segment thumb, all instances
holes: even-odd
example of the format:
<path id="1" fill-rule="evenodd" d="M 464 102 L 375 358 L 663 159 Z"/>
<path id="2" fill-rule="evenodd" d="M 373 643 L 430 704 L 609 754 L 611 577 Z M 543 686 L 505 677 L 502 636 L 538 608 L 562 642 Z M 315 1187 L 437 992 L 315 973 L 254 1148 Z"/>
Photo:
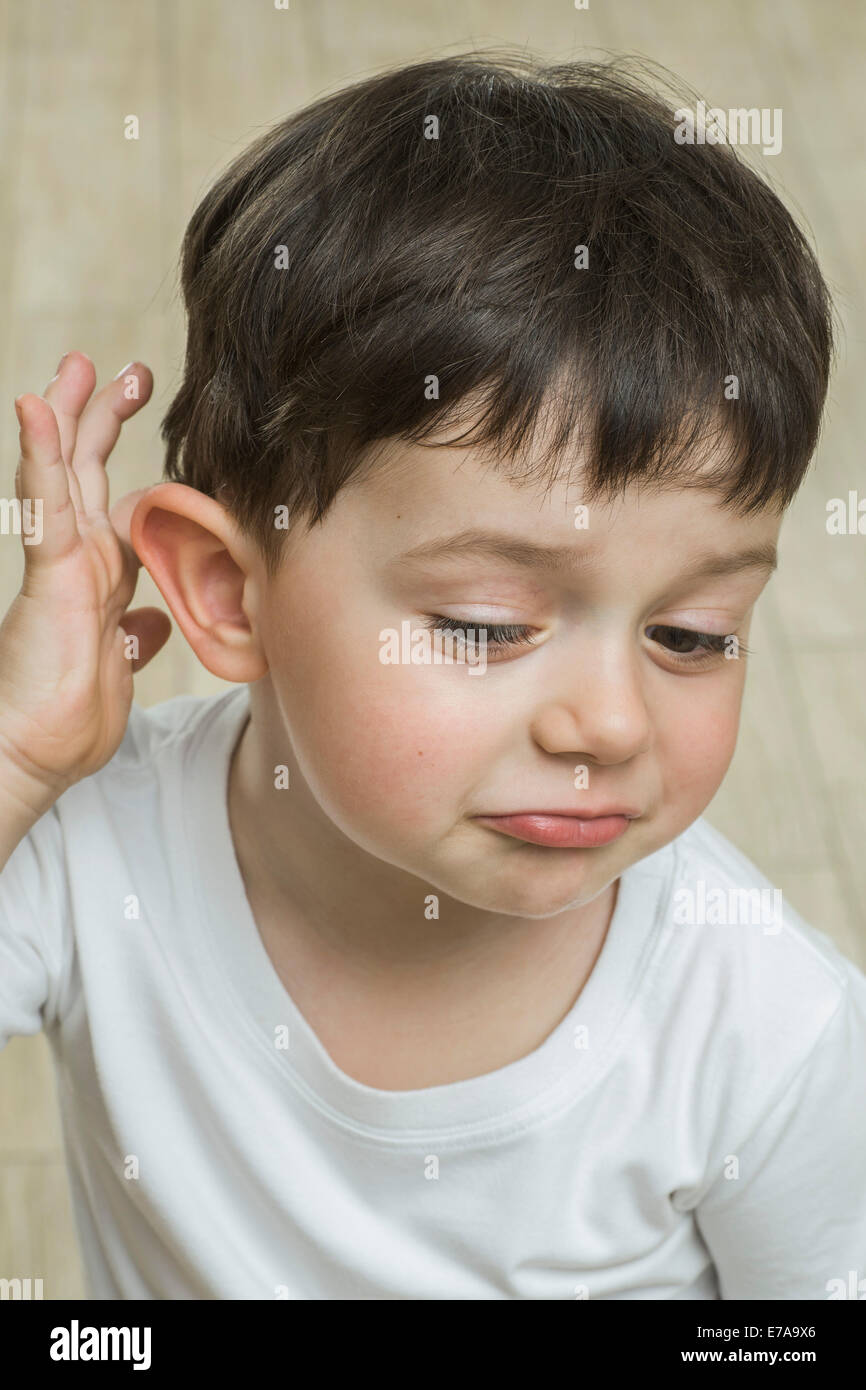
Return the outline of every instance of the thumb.
<path id="1" fill-rule="evenodd" d="M 130 535 L 130 521 L 138 502 L 150 488 L 141 488 L 133 491 L 120 498 L 109 511 L 109 520 L 118 538 L 129 574 L 134 578 L 141 565 L 141 560 L 134 548 Z"/>

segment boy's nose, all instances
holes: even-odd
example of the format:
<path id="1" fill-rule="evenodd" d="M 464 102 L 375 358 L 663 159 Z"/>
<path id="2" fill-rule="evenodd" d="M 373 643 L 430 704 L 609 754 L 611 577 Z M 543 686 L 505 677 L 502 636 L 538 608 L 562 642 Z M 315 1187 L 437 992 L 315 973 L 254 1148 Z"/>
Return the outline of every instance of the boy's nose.
<path id="1" fill-rule="evenodd" d="M 635 672 L 623 669 L 617 662 L 616 669 L 595 669 L 571 678 L 568 690 L 552 698 L 549 692 L 534 714 L 531 732 L 538 745 L 548 752 L 583 755 L 601 764 L 622 762 L 648 750 L 651 742 L 651 724 L 644 696 Z"/>

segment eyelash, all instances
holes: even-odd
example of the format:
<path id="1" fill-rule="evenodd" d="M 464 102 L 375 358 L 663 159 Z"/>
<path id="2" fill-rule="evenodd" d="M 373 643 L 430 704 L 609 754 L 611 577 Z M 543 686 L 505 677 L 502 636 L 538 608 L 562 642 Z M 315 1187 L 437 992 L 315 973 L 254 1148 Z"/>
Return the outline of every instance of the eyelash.
<path id="1" fill-rule="evenodd" d="M 701 654 L 676 652 L 669 648 L 664 648 L 668 655 L 683 664 L 708 665 L 719 657 L 725 658 L 726 644 L 733 636 L 736 640 L 736 652 L 738 657 L 746 657 L 750 652 L 750 648 L 734 634 L 721 635 L 704 633 L 694 630 L 671 625 L 652 624 L 646 629 L 647 633 L 657 630 L 661 632 L 683 635 L 693 640 Z"/>
<path id="2" fill-rule="evenodd" d="M 485 624 L 467 619 L 456 619 L 434 615 L 426 620 L 426 625 L 430 630 L 451 631 L 458 634 L 468 630 L 486 634 L 486 645 L 501 649 L 511 646 L 534 645 L 531 629 L 525 625 L 509 625 Z M 663 648 L 667 654 L 682 665 L 707 666 L 725 655 L 725 644 L 733 634 L 723 635 L 705 633 L 690 629 L 669 625 L 654 624 L 645 630 L 681 635 L 692 639 L 701 654 L 677 652 L 668 647 Z M 738 637 L 736 650 L 738 657 L 746 657 L 752 650 Z"/>
<path id="3" fill-rule="evenodd" d="M 425 621 L 430 630 L 449 631 L 459 635 L 468 630 L 477 634 L 484 633 L 487 646 L 502 647 L 525 645 L 534 645 L 534 639 L 531 634 L 531 629 L 524 625 L 507 624 L 503 625 L 479 623 L 470 619 L 455 619 L 434 615 Z"/>

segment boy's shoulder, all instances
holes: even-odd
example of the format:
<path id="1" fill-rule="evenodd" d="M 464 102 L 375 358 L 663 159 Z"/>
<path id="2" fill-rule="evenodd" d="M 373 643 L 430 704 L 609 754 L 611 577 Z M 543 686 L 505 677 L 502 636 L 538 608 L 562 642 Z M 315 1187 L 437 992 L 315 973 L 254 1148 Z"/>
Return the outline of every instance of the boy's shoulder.
<path id="1" fill-rule="evenodd" d="M 120 835 L 125 821 L 116 819 L 121 810 L 147 816 L 164 793 L 175 806 L 177 789 L 182 786 L 184 796 L 203 796 L 200 784 L 211 782 L 206 770 L 222 764 L 249 710 L 249 686 L 242 684 L 209 696 L 179 695 L 145 708 L 133 702 L 122 741 L 111 758 L 102 768 L 67 789 L 52 808 L 53 815 L 68 829 L 84 818 L 94 826 L 100 818 L 109 818 Z"/>
<path id="2" fill-rule="evenodd" d="M 131 764 L 148 763 L 161 756 L 180 752 L 182 748 L 197 745 L 216 732 L 216 728 L 235 715 L 240 718 L 242 708 L 248 705 L 248 686 L 240 685 L 209 696 L 179 695 L 148 707 L 132 704 L 124 736 L 114 756 L 96 776 L 112 771 L 128 772 Z"/>
<path id="3" fill-rule="evenodd" d="M 665 887 L 659 902 L 663 947 L 658 956 L 654 995 L 660 1007 L 663 998 L 668 1018 L 679 1020 L 673 1029 L 683 1047 L 706 1058 L 719 1047 L 729 1062 L 738 1059 L 744 1073 L 783 1085 L 832 1031 L 842 1032 L 841 1021 L 849 1009 L 866 1026 L 866 977 L 855 963 L 848 959 L 819 923 L 809 923 L 789 904 L 782 890 L 741 851 L 707 822 L 700 818 L 657 856 Z"/>
<path id="4" fill-rule="evenodd" d="M 758 959 L 777 963 L 783 955 L 800 962 L 803 969 L 842 983 L 852 966 L 821 923 L 812 924 L 794 909 L 781 888 L 742 851 L 703 818 L 697 819 L 674 843 L 674 859 L 671 875 L 673 894 L 670 909 L 674 925 L 697 931 L 716 943 L 720 954 L 746 949 Z"/>

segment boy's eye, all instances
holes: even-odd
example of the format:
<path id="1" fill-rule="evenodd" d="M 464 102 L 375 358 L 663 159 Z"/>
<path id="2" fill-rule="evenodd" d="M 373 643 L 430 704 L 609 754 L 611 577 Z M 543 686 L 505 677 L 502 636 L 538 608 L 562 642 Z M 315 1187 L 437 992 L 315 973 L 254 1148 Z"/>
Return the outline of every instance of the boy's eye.
<path id="1" fill-rule="evenodd" d="M 733 635 L 711 634 L 669 625 L 653 624 L 645 630 L 647 636 L 683 665 L 708 665 L 725 655 Z M 455 618 L 433 615 L 426 620 L 426 626 L 432 630 L 453 632 L 458 641 L 472 646 L 483 632 L 486 645 L 494 650 L 521 645 L 535 645 L 534 628 L 521 624 L 486 624 L 473 619 Z M 749 650 L 741 640 L 735 638 L 737 655 L 746 655 Z"/>
<path id="2" fill-rule="evenodd" d="M 683 663 L 708 664 L 718 657 L 726 654 L 731 635 L 711 634 L 673 626 L 654 624 L 645 629 L 646 635 Z M 746 653 L 747 649 L 743 643 L 736 639 L 736 650 L 738 655 Z"/>
<path id="3" fill-rule="evenodd" d="M 426 622 L 426 626 L 432 630 L 453 632 L 458 640 L 472 646 L 482 633 L 487 647 L 500 648 L 524 644 L 532 646 L 534 629 L 526 625 L 514 624 L 488 624 L 472 619 L 454 618 L 432 615 Z"/>

